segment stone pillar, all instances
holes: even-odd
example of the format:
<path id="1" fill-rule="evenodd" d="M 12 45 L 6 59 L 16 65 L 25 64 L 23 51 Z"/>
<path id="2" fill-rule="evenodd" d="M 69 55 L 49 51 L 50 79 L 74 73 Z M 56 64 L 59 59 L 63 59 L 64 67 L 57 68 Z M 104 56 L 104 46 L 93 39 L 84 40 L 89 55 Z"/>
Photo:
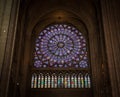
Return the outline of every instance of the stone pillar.
<path id="1" fill-rule="evenodd" d="M 100 0 L 101 4 L 101 9 L 103 22 L 103 26 L 105 39 L 106 49 L 107 53 L 108 65 L 110 77 L 111 82 L 112 92 L 113 97 L 120 97 L 120 1 L 118 0 Z"/>
<path id="2" fill-rule="evenodd" d="M 10 74 L 11 68 L 12 60 L 14 49 L 14 45 L 16 33 L 17 22 L 19 7 L 19 1 L 21 0 L 0 0 L 0 97 L 7 97 L 8 87 Z"/>

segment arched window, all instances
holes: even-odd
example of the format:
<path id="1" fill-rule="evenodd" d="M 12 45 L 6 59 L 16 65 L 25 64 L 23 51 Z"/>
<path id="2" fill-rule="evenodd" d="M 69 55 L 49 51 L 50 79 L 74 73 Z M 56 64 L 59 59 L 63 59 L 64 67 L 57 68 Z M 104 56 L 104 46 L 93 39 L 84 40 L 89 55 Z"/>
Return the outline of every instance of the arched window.
<path id="1" fill-rule="evenodd" d="M 31 87 L 32 88 L 90 88 L 91 86 L 90 71 L 90 65 L 88 61 L 88 50 L 87 41 L 84 35 L 75 27 L 71 25 L 63 24 L 56 24 L 49 26 L 44 29 L 41 31 L 36 39 L 35 43 L 34 58 L 34 68 L 38 68 L 36 69 L 40 72 L 35 72 L 32 74 Z"/>

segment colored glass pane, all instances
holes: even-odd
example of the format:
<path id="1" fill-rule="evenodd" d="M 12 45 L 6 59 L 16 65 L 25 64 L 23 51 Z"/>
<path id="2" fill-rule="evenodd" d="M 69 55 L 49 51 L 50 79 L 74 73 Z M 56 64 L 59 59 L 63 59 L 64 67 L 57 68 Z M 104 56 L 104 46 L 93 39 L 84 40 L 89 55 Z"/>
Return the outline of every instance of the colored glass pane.
<path id="1" fill-rule="evenodd" d="M 54 83 L 55 85 L 54 79 L 54 75 L 52 75 L 51 80 L 51 87 L 54 88 Z"/>
<path id="2" fill-rule="evenodd" d="M 34 74 L 32 74 L 31 84 L 31 88 L 34 88 Z"/>
<path id="3" fill-rule="evenodd" d="M 37 88 L 37 76 L 38 75 L 34 74 L 34 88 Z"/>
<path id="4" fill-rule="evenodd" d="M 85 88 L 88 88 L 88 82 L 87 73 L 84 77 Z"/>
<path id="5" fill-rule="evenodd" d="M 84 78 L 82 74 L 81 77 L 81 88 L 84 88 Z"/>
<path id="6" fill-rule="evenodd" d="M 39 67 L 45 68 L 48 67 L 54 67 L 58 68 L 65 67 L 74 67 L 79 68 L 77 67 L 84 68 L 88 67 L 88 61 L 87 54 L 86 41 L 84 37 L 81 32 L 78 31 L 75 27 L 64 24 L 55 24 L 57 25 L 53 25 L 46 28 L 39 34 L 37 39 L 36 40 L 34 56 L 34 66 L 38 68 Z"/>
<path id="7" fill-rule="evenodd" d="M 71 84 L 70 75 L 68 75 L 67 83 L 68 83 L 67 87 L 70 88 Z"/>
<path id="8" fill-rule="evenodd" d="M 81 74 L 79 74 L 78 77 L 78 88 L 81 88 Z"/>
<path id="9" fill-rule="evenodd" d="M 45 76 L 41 75 L 41 88 L 45 87 L 44 86 L 44 77 Z"/>
<path id="10" fill-rule="evenodd" d="M 68 80 L 67 74 L 66 73 L 64 80 L 64 87 L 67 88 L 68 84 L 67 80 Z"/>
<path id="11" fill-rule="evenodd" d="M 68 25 L 64 24 L 57 24 L 47 27 L 40 32 L 37 37 L 35 42 L 34 59 L 34 66 L 37 68 L 48 68 L 46 67 L 53 68 L 65 68 L 69 67 L 73 69 L 80 68 L 88 68 L 89 64 L 88 63 L 88 58 L 87 45 L 86 40 L 83 34 L 80 32 L 73 26 Z M 54 73 L 48 72 L 41 73 L 37 75 L 38 74 L 34 74 L 32 75 L 31 84 L 31 88 L 90 88 L 91 86 L 91 84 L 90 77 L 88 73 L 76 72 L 73 71 L 69 72 L 68 71 L 63 73 L 63 72 L 60 71 L 60 72 L 55 71 Z"/>
<path id="12" fill-rule="evenodd" d="M 50 74 L 48 73 L 42 74 L 44 73 L 34 74 L 36 73 L 32 74 L 31 84 L 31 88 L 91 88 L 91 85 L 90 76 L 87 72 L 86 74 L 80 73 L 70 73 L 72 74 L 66 73 L 53 73 L 50 77 Z"/>
<path id="13" fill-rule="evenodd" d="M 51 81 L 50 76 L 48 73 L 48 88 L 50 88 Z"/>
<path id="14" fill-rule="evenodd" d="M 75 88 L 77 88 L 77 74 L 76 76 L 75 74 L 74 79 Z"/>
<path id="15" fill-rule="evenodd" d="M 47 88 L 48 82 L 47 84 L 48 80 L 47 77 L 49 76 L 45 75 L 45 82 L 44 87 Z"/>
<path id="16" fill-rule="evenodd" d="M 74 83 L 75 85 L 74 80 L 74 75 L 72 75 L 71 78 L 71 88 L 74 88 Z"/>
<path id="17" fill-rule="evenodd" d="M 57 88 L 57 76 L 55 74 L 54 84 L 54 88 Z"/>
<path id="18" fill-rule="evenodd" d="M 90 77 L 88 74 L 88 88 L 91 88 L 91 84 Z"/>
<path id="19" fill-rule="evenodd" d="M 38 88 L 40 88 L 40 81 L 41 79 L 39 74 L 38 79 L 38 86 L 37 84 Z"/>
<path id="20" fill-rule="evenodd" d="M 59 74 L 58 78 L 58 82 L 57 85 L 58 83 L 58 88 L 62 87 L 61 86 L 61 76 Z"/>

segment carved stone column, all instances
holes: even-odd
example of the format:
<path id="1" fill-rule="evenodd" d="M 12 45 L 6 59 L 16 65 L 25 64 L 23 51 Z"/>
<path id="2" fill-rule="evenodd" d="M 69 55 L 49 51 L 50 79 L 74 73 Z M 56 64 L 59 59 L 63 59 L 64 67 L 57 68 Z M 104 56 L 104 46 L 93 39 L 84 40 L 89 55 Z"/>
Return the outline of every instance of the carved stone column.
<path id="1" fill-rule="evenodd" d="M 0 0 L 0 97 L 7 97 L 8 90 L 9 84 L 9 80 L 11 68 L 12 61 L 14 49 L 14 45 L 16 33 L 17 20 L 19 8 L 19 1 L 21 0 Z"/>
<path id="2" fill-rule="evenodd" d="M 103 26 L 105 38 L 106 48 L 107 53 L 108 65 L 110 77 L 112 89 L 112 93 L 113 97 L 120 97 L 120 1 L 118 0 L 100 0 L 101 4 L 102 17 L 103 21 L 101 22 L 103 22 Z"/>

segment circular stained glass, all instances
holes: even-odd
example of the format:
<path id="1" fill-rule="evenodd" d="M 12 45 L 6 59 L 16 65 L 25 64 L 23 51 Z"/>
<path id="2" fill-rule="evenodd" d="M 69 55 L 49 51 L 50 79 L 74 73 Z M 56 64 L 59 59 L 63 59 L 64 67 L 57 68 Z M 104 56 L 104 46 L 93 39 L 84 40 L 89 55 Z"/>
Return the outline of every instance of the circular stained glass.
<path id="1" fill-rule="evenodd" d="M 53 25 L 46 28 L 41 32 L 36 40 L 36 46 L 35 50 L 34 65 L 36 67 L 77 67 L 86 68 L 88 65 L 87 53 L 86 46 L 86 41 L 84 37 L 81 32 L 78 31 L 75 27 L 64 24 L 55 24 L 57 25 Z"/>

